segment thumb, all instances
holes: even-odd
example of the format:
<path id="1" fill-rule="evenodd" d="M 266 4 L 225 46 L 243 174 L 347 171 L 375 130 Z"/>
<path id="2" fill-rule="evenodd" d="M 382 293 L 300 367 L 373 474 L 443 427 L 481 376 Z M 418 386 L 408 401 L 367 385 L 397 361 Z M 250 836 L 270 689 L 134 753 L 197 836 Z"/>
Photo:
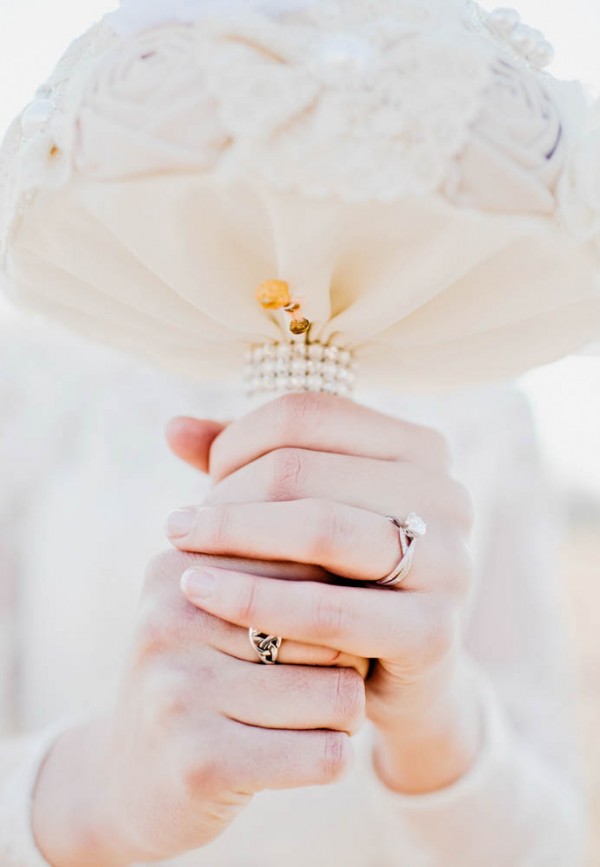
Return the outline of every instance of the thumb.
<path id="1" fill-rule="evenodd" d="M 168 444 L 172 452 L 182 460 L 204 473 L 209 473 L 209 459 L 211 445 L 215 438 L 227 427 L 228 423 L 211 420 L 196 419 L 189 417 L 175 417 L 166 425 L 165 436 Z"/>

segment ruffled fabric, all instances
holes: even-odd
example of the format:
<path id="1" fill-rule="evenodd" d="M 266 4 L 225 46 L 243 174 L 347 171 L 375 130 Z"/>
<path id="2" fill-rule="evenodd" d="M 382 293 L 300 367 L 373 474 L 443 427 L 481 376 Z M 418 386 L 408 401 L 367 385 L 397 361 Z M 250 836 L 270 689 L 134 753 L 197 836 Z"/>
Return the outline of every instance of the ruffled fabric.
<path id="1" fill-rule="evenodd" d="M 310 337 L 352 348 L 369 376 L 415 388 L 459 385 L 513 374 L 576 349 L 600 335 L 600 187 L 596 132 L 589 132 L 588 100 L 579 83 L 556 81 L 501 38 L 479 6 L 464 0 L 370 0 L 216 2 L 212 0 L 124 0 L 120 9 L 73 49 L 22 119 L 6 148 L 12 191 L 5 194 L 5 267 L 15 298 L 62 319 L 84 333 L 141 352 L 145 357 L 194 376 L 230 375 L 239 370 L 249 342 L 287 340 L 286 321 L 258 306 L 253 292 L 261 281 L 275 277 L 288 281 L 312 324 Z"/>

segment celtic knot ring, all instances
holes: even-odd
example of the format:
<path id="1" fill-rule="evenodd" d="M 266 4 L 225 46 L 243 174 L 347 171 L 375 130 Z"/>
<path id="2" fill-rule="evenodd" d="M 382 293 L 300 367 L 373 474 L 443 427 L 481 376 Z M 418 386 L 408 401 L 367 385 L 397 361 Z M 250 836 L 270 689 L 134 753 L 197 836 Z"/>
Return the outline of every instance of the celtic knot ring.
<path id="1" fill-rule="evenodd" d="M 281 637 L 269 635 L 250 627 L 249 632 L 249 639 L 251 645 L 259 655 L 262 663 L 267 664 L 275 664 L 282 641 Z"/>

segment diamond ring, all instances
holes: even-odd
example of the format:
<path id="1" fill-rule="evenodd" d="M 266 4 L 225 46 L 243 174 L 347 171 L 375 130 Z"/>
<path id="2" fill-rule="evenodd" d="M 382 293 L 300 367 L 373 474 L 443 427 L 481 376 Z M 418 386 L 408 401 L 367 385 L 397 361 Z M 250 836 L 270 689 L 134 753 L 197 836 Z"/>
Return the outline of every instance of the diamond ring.
<path id="1" fill-rule="evenodd" d="M 386 516 L 398 530 L 401 553 L 400 559 L 390 573 L 375 583 L 381 586 L 397 586 L 405 580 L 409 573 L 412 563 L 416 539 L 425 535 L 427 528 L 426 522 L 412 511 L 403 522 L 393 516 Z"/>

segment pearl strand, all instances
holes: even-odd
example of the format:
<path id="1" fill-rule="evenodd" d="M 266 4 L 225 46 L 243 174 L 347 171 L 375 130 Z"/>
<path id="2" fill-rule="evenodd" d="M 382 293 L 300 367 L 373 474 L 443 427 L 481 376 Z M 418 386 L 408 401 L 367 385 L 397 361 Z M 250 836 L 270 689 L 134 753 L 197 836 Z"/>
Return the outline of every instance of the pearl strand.
<path id="1" fill-rule="evenodd" d="M 513 48 L 535 66 L 540 69 L 547 67 L 553 60 L 555 53 L 553 46 L 546 39 L 542 32 L 523 23 L 516 9 L 504 7 L 499 7 L 488 14 L 486 24 L 491 31 L 504 38 L 511 44 Z"/>

